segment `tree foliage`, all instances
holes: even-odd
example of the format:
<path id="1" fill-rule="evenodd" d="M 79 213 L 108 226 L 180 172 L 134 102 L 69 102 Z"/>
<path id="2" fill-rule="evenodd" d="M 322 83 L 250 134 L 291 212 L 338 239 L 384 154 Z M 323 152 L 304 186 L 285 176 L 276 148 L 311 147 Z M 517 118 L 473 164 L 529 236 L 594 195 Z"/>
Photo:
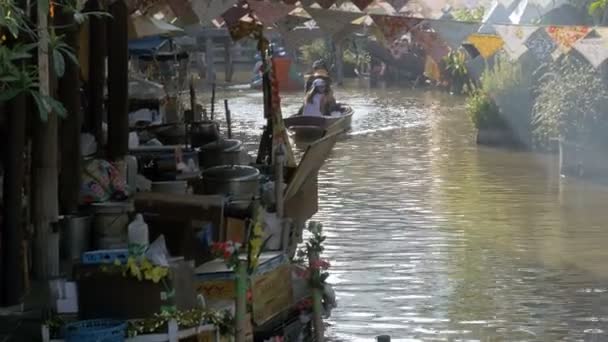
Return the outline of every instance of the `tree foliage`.
<path id="1" fill-rule="evenodd" d="M 40 92 L 39 70 L 32 62 L 39 48 L 47 52 L 52 62 L 54 75 L 60 79 L 65 72 L 66 60 L 79 64 L 72 48 L 65 43 L 63 35 L 58 35 L 55 30 L 69 28 L 69 26 L 59 27 L 49 26 L 46 32 L 31 23 L 25 10 L 19 6 L 15 0 L 0 0 L 0 105 L 20 95 L 26 95 L 32 98 L 42 121 L 46 121 L 51 111 L 62 117 L 67 114 L 62 104 L 54 98 Z M 84 13 L 76 1 L 68 1 L 60 4 L 46 0 L 37 0 L 38 8 L 52 18 L 56 11 L 62 11 L 63 15 L 74 16 L 74 26 L 81 24 L 88 16 L 108 15 L 106 13 L 94 12 Z M 40 45 L 41 37 L 48 37 L 48 46 Z"/>

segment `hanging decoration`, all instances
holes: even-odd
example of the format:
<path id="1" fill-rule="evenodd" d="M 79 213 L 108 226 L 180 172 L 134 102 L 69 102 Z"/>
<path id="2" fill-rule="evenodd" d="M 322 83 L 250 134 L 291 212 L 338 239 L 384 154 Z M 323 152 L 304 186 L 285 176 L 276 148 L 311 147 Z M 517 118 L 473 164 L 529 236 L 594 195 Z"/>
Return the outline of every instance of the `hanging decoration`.
<path id="1" fill-rule="evenodd" d="M 270 3 L 265 1 L 253 0 L 248 0 L 249 7 L 260 22 L 261 21 L 264 25 L 270 26 L 286 17 L 296 6 L 294 5 L 284 4 L 280 2 L 276 3 Z"/>
<path id="2" fill-rule="evenodd" d="M 413 18 L 384 15 L 370 15 L 381 33 L 385 43 L 395 57 L 400 56 L 403 51 L 403 45 L 406 44 L 405 39 L 409 45 L 409 39 L 406 37 L 409 31 L 417 27 L 423 20 L 419 18 Z"/>
<path id="3" fill-rule="evenodd" d="M 299 16 L 289 15 L 281 19 L 276 22 L 276 27 L 282 32 L 286 32 L 291 31 L 297 27 L 301 26 L 312 19 L 308 18 Z"/>
<path id="4" fill-rule="evenodd" d="M 537 27 L 531 26 L 500 25 L 494 25 L 495 29 L 497 33 L 503 40 L 505 44 L 504 46 L 505 50 L 512 60 L 518 60 L 528 49 L 524 43 L 539 29 Z"/>
<path id="5" fill-rule="evenodd" d="M 260 22 L 248 16 L 239 21 L 233 25 L 229 25 L 228 28 L 231 38 L 235 42 L 247 37 L 254 39 L 263 35 L 263 27 Z"/>
<path id="6" fill-rule="evenodd" d="M 188 24 L 186 25 L 195 24 L 199 24 L 200 19 L 195 13 L 192 6 L 188 0 L 167 0 L 167 3 L 170 9 L 181 24 Z"/>
<path id="7" fill-rule="evenodd" d="M 480 24 L 473 23 L 450 21 L 442 21 L 436 20 L 434 21 L 429 21 L 430 25 L 434 31 L 438 33 L 441 38 L 453 49 L 457 49 L 466 39 L 468 37 L 479 29 Z"/>
<path id="8" fill-rule="evenodd" d="M 200 23 L 207 26 L 212 25 L 213 20 L 221 16 L 221 15 L 239 2 L 239 0 L 198 0 L 191 3 L 194 13 L 198 16 Z"/>
<path id="9" fill-rule="evenodd" d="M 228 27 L 236 25 L 240 20 L 242 18 L 250 13 L 250 9 L 245 1 L 238 1 L 240 2 L 234 5 L 222 14 L 222 18 Z"/>
<path id="10" fill-rule="evenodd" d="M 574 44 L 586 36 L 590 31 L 589 27 L 581 26 L 550 26 L 546 28 L 547 34 L 551 37 L 556 44 L 558 49 L 564 54 L 568 53 Z"/>
<path id="11" fill-rule="evenodd" d="M 608 59 L 608 41 L 602 37 L 596 38 L 588 38 L 580 40 L 574 44 L 573 48 L 589 61 L 590 64 L 597 69 Z"/>
<path id="12" fill-rule="evenodd" d="M 351 24 L 355 20 L 361 18 L 365 14 L 349 12 L 341 12 L 337 11 L 308 8 L 306 10 L 312 17 L 322 31 L 330 36 L 334 39 L 339 40 L 356 30 L 359 26 Z"/>
<path id="13" fill-rule="evenodd" d="M 538 30 L 531 35 L 525 43 L 525 45 L 531 52 L 535 58 L 542 62 L 549 60 L 557 47 L 556 43 L 549 37 L 545 30 Z"/>
<path id="14" fill-rule="evenodd" d="M 272 135 L 273 145 L 273 153 L 275 147 L 279 145 L 283 145 L 286 153 L 285 166 L 293 168 L 297 166 L 292 148 L 288 136 L 286 128 L 284 124 L 281 107 L 281 100 L 279 92 L 279 87 L 278 80 L 276 76 L 276 65 L 272 56 L 271 59 L 271 69 L 269 74 L 271 85 L 271 113 L 273 133 Z"/>
<path id="15" fill-rule="evenodd" d="M 315 0 L 318 5 L 320 6 L 324 9 L 329 9 L 335 2 L 335 0 Z"/>
<path id="16" fill-rule="evenodd" d="M 372 0 L 351 0 L 352 3 L 358 8 L 362 11 L 363 11 L 374 1 Z"/>
<path id="17" fill-rule="evenodd" d="M 402 10 L 408 2 L 410 0 L 389 0 L 385 1 L 388 2 L 397 13 L 400 12 L 401 8 Z"/>
<path id="18" fill-rule="evenodd" d="M 439 36 L 436 32 L 427 31 L 425 30 L 413 29 L 411 32 L 413 41 L 421 45 L 426 52 L 427 56 L 431 57 L 435 62 L 439 63 L 444 57 L 448 55 L 450 49 L 447 45 Z"/>
<path id="19" fill-rule="evenodd" d="M 472 44 L 479 52 L 482 57 L 486 60 L 491 57 L 499 51 L 503 46 L 504 42 L 500 36 L 494 35 L 490 35 L 474 34 L 468 37 L 468 42 Z"/>

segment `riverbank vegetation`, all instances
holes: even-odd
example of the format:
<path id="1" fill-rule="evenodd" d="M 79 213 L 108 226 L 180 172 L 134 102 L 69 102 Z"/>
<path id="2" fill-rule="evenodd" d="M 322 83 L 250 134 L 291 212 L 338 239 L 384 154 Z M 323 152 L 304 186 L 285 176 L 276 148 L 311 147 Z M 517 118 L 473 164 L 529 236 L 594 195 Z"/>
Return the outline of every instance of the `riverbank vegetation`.
<path id="1" fill-rule="evenodd" d="M 537 96 L 533 108 L 535 137 L 542 145 L 556 139 L 571 141 L 580 144 L 600 144 L 608 147 L 608 139 L 604 138 L 605 130 L 608 126 L 608 117 L 606 110 L 608 103 L 608 91 L 606 85 L 596 70 L 586 63 L 575 58 L 566 57 L 551 65 L 548 71 L 539 79 L 539 83 L 535 90 Z"/>

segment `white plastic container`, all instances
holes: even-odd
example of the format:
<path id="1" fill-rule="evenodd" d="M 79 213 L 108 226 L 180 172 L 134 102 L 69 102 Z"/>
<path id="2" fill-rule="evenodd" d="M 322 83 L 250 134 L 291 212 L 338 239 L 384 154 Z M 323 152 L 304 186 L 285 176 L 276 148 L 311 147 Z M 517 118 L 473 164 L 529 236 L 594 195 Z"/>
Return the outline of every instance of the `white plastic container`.
<path id="1" fill-rule="evenodd" d="M 137 214 L 135 218 L 128 226 L 128 240 L 129 254 L 133 256 L 140 257 L 144 255 L 149 245 L 149 235 L 148 226 L 143 219 L 143 217 L 141 214 Z"/>

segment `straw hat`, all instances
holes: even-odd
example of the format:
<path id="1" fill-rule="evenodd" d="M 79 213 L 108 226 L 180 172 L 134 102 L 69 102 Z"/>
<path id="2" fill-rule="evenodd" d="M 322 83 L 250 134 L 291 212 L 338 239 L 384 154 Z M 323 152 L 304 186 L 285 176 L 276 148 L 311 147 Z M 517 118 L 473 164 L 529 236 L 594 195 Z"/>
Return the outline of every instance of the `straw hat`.
<path id="1" fill-rule="evenodd" d="M 327 71 L 325 70 L 316 70 L 312 75 L 312 77 L 317 78 L 329 78 L 329 75 Z"/>

